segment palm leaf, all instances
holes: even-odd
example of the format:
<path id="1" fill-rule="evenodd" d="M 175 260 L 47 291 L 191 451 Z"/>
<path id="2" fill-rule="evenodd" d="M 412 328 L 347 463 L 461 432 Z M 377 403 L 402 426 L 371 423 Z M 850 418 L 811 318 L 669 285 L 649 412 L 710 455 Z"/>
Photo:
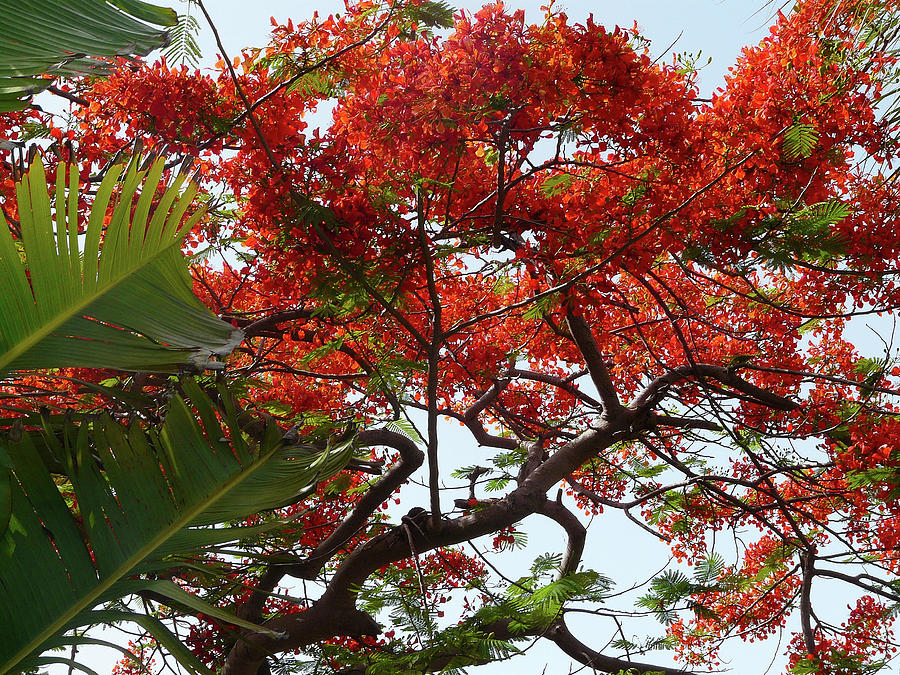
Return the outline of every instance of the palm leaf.
<path id="1" fill-rule="evenodd" d="M 352 440 L 322 449 L 284 444 L 281 432 L 272 422 L 257 445 L 244 439 L 233 406 L 217 407 L 192 379 L 184 379 L 181 386 L 187 397 L 173 396 L 160 430 L 121 425 L 105 415 L 77 425 L 70 419 L 59 425 L 47 419 L 39 442 L 19 425 L 0 438 L 0 457 L 9 467 L 11 506 L 7 529 L 0 536 L 0 672 L 25 669 L 47 662 L 44 650 L 71 643 L 74 637 L 63 632 L 98 622 L 96 607 L 143 591 L 166 597 L 172 606 L 206 614 L 234 624 L 260 629 L 190 594 L 170 582 L 147 578 L 146 573 L 172 567 L 168 554 L 216 542 L 239 539 L 255 528 L 225 528 L 219 537 L 209 525 L 235 519 L 295 501 L 341 469 L 354 453 Z M 77 515 L 65 503 L 39 450 L 43 442 L 62 463 L 75 491 Z M 141 615 L 124 612 L 117 618 L 151 625 Z M 205 672 L 188 663 L 189 670 Z"/>
<path id="2" fill-rule="evenodd" d="M 166 26 L 175 25 L 177 18 L 174 10 L 135 0 L 0 0 L 0 112 L 24 108 L 28 97 L 52 83 L 45 75 L 101 74 L 108 69 L 108 63 L 99 59 L 119 56 L 144 55 L 168 43 L 167 32 L 142 22 Z"/>
<path id="3" fill-rule="evenodd" d="M 38 158 L 16 189 L 22 241 L 14 241 L 4 218 L 0 213 L 0 311 L 0 376 L 7 371 L 70 366 L 169 371 L 188 365 L 207 367 L 210 356 L 227 354 L 240 342 L 241 332 L 215 317 L 192 293 L 191 283 L 180 247 L 183 236 L 202 215 L 202 211 L 184 218 L 198 187 L 190 182 L 182 192 L 186 176 L 180 175 L 161 194 L 152 209 L 164 167 L 163 159 L 157 159 L 147 171 L 138 169 L 136 160 L 126 169 L 122 164 L 112 168 L 99 186 L 83 236 L 79 234 L 77 168 L 69 167 L 67 195 L 65 166 L 58 167 L 54 202 L 49 199 L 44 167 Z M 114 192 L 120 193 L 107 227 L 103 224 Z"/>

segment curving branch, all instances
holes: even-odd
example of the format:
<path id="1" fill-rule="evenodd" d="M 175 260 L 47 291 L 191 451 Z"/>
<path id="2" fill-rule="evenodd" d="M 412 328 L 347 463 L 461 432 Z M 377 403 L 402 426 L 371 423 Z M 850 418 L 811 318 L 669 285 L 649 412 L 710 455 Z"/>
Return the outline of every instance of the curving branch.
<path id="1" fill-rule="evenodd" d="M 560 565 L 559 574 L 560 578 L 568 574 L 576 571 L 583 555 L 587 532 L 584 526 L 573 513 L 558 501 L 547 500 L 542 506 L 538 513 L 551 519 L 565 530 L 567 537 L 566 552 Z"/>
<path id="2" fill-rule="evenodd" d="M 480 445 L 505 449 L 515 449 L 519 445 L 516 440 L 490 434 L 479 420 L 478 417 L 483 411 L 496 402 L 500 395 L 510 382 L 509 378 L 503 378 L 498 380 L 471 406 L 461 415 L 450 415 L 463 422 Z"/>
<path id="3" fill-rule="evenodd" d="M 436 527 L 431 518 L 418 519 L 416 528 L 395 527 L 372 538 L 348 554 L 335 571 L 322 595 L 309 609 L 295 614 L 273 618 L 262 625 L 272 633 L 245 633 L 226 658 L 223 675 L 253 675 L 267 655 L 300 648 L 325 638 L 340 635 L 374 635 L 381 631 L 373 619 L 355 607 L 357 589 L 380 567 L 413 556 L 413 549 L 419 554 L 444 546 L 452 545 L 495 532 L 541 510 L 547 501 L 546 492 L 573 469 L 618 440 L 627 427 L 626 415 L 615 424 L 605 424 L 585 432 L 565 445 L 536 469 L 513 492 L 480 510 L 454 519 L 442 520 Z M 383 484 L 387 474 L 377 485 Z M 344 528 L 345 534 L 353 528 Z"/>
<path id="4" fill-rule="evenodd" d="M 291 310 L 278 311 L 256 319 L 245 316 L 236 316 L 226 315 L 236 326 L 242 329 L 246 337 L 251 337 L 261 335 L 273 330 L 277 330 L 279 324 L 287 322 L 315 318 L 316 314 L 312 308 L 300 308 Z"/>
<path id="5" fill-rule="evenodd" d="M 635 399 L 628 408 L 638 414 L 646 414 L 657 404 L 668 388 L 677 382 L 692 378 L 706 378 L 714 380 L 735 390 L 757 403 L 777 410 L 792 411 L 801 408 L 800 403 L 761 388 L 741 378 L 731 369 L 721 366 L 703 363 L 681 365 L 674 368 L 665 374 L 654 379 Z"/>
<path id="6" fill-rule="evenodd" d="M 303 579 L 313 579 L 318 575 L 331 556 L 363 528 L 368 519 L 393 492 L 398 487 L 421 466 L 424 460 L 424 454 L 408 437 L 386 430 L 375 429 L 360 432 L 357 436 L 357 442 L 363 446 L 381 445 L 391 447 L 399 451 L 401 460 L 390 469 L 365 493 L 349 516 L 300 563 L 273 563 L 268 566 L 259 578 L 252 594 L 236 611 L 241 617 L 254 621 L 260 621 L 265 602 L 285 575 Z"/>
<path id="7" fill-rule="evenodd" d="M 690 671 L 639 662 L 603 655 L 587 646 L 579 640 L 570 632 L 563 619 L 559 619 L 544 633 L 545 637 L 553 642 L 565 653 L 571 658 L 593 669 L 611 673 L 618 673 L 622 671 L 641 674 L 685 675 Z"/>
<path id="8" fill-rule="evenodd" d="M 378 507 L 422 465 L 425 455 L 410 439 L 400 434 L 386 430 L 375 429 L 360 432 L 356 438 L 362 446 L 382 445 L 394 448 L 400 453 L 400 461 L 385 473 L 381 479 L 366 491 L 353 510 L 329 536 L 319 544 L 309 556 L 301 562 L 284 568 L 286 573 L 297 578 L 314 579 L 333 554 L 358 533 Z"/>

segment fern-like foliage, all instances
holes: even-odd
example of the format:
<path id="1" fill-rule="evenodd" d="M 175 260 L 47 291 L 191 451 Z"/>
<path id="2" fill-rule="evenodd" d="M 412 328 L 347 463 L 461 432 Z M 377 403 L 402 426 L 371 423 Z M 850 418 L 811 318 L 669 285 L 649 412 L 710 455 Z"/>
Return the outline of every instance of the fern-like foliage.
<path id="1" fill-rule="evenodd" d="M 662 624 L 671 624 L 677 617 L 677 609 L 687 609 L 693 611 L 696 616 L 704 618 L 716 618 L 715 612 L 695 599 L 697 596 L 710 592 L 720 592 L 734 587 L 741 582 L 727 573 L 724 557 L 714 552 L 700 560 L 696 565 L 692 579 L 679 570 L 667 570 L 652 580 L 648 592 L 636 601 L 638 606 L 651 610 Z"/>
<path id="2" fill-rule="evenodd" d="M 386 430 L 403 435 L 417 444 L 424 444 L 424 441 L 413 423 L 406 419 L 398 419 L 388 422 L 385 426 Z"/>
<path id="3" fill-rule="evenodd" d="M 613 648 L 618 649 L 630 654 L 645 654 L 652 651 L 671 650 L 675 648 L 675 639 L 671 636 L 649 636 L 638 642 L 624 638 L 614 640 L 610 645 Z"/>
<path id="4" fill-rule="evenodd" d="M 170 43 L 163 53 L 168 62 L 172 64 L 183 64 L 192 67 L 196 67 L 202 57 L 202 53 L 200 49 L 196 38 L 200 31 L 200 23 L 190 12 L 192 0 L 188 0 L 187 12 L 178 16 L 178 23 L 169 31 Z"/>
<path id="5" fill-rule="evenodd" d="M 431 0 L 418 4 L 411 4 L 407 10 L 406 10 L 410 18 L 431 28 L 442 28 L 447 29 L 453 27 L 454 23 L 453 15 L 455 11 L 453 7 L 445 2 L 438 0 L 436 1 Z"/>
<path id="6" fill-rule="evenodd" d="M 848 204 L 839 200 L 832 200 L 808 205 L 799 210 L 786 213 L 779 218 L 770 219 L 763 222 L 763 233 L 756 248 L 766 260 L 777 268 L 789 268 L 797 260 L 823 265 L 843 254 L 846 246 L 846 238 L 834 227 L 852 213 Z"/>
<path id="7" fill-rule="evenodd" d="M 725 570 L 726 565 L 724 557 L 720 554 L 716 552 L 712 552 L 697 563 L 694 570 L 694 580 L 697 584 L 704 585 L 709 585 L 714 583 L 719 580 Z"/>
<path id="8" fill-rule="evenodd" d="M 288 93 L 299 91 L 306 96 L 311 96 L 316 95 L 322 97 L 336 95 L 341 92 L 332 81 L 332 77 L 330 73 L 322 71 L 316 71 L 307 73 L 300 77 L 289 86 L 286 91 Z"/>
<path id="9" fill-rule="evenodd" d="M 796 122 L 787 129 L 784 135 L 783 142 L 783 150 L 785 158 L 789 160 L 795 160 L 810 157 L 818 141 L 818 132 L 814 125 L 804 123 Z"/>

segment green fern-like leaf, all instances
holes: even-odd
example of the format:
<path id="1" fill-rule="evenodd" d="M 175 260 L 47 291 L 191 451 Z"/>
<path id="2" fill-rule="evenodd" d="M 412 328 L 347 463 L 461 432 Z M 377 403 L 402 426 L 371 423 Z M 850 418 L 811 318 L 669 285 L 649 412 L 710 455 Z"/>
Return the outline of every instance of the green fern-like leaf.
<path id="1" fill-rule="evenodd" d="M 298 91 L 308 96 L 313 95 L 327 96 L 335 94 L 336 90 L 327 72 L 323 71 L 317 71 L 303 75 L 296 80 L 286 89 L 287 93 Z"/>
<path id="2" fill-rule="evenodd" d="M 574 181 L 574 176 L 567 173 L 559 173 L 547 178 L 540 186 L 540 190 L 542 194 L 549 197 L 553 197 L 566 192 Z"/>
<path id="3" fill-rule="evenodd" d="M 805 221 L 818 228 L 833 226 L 851 214 L 850 206 L 844 202 L 837 200 L 830 200 L 832 201 L 819 202 L 806 207 L 796 214 L 796 218 Z"/>
<path id="4" fill-rule="evenodd" d="M 784 135 L 783 146 L 783 150 L 785 157 L 789 160 L 795 160 L 808 157 L 811 155 L 818 141 L 818 132 L 814 125 L 797 122 L 787 129 Z"/>
<path id="5" fill-rule="evenodd" d="M 697 583 L 703 585 L 708 585 L 718 580 L 725 568 L 725 559 L 719 554 L 715 552 L 702 559 L 696 566 L 694 572 L 694 578 Z"/>
<path id="6" fill-rule="evenodd" d="M 386 430 L 401 434 L 418 444 L 423 444 L 424 441 L 413 424 L 409 421 L 404 419 L 399 419 L 388 422 L 385 426 Z"/>
<path id="7" fill-rule="evenodd" d="M 540 576 L 549 572 L 559 569 L 562 559 L 562 555 L 557 553 L 546 553 L 535 559 L 531 569 L 532 573 L 536 576 Z"/>
<path id="8" fill-rule="evenodd" d="M 200 30 L 200 25 L 196 18 L 189 13 L 178 16 L 178 22 L 169 32 L 171 41 L 168 47 L 164 50 L 163 54 L 169 63 L 176 63 L 196 67 L 202 56 L 196 37 Z"/>
<path id="9" fill-rule="evenodd" d="M 455 10 L 452 6 L 440 0 L 429 0 L 420 4 L 411 5 L 407 11 L 410 18 L 427 26 L 433 28 L 449 28 L 453 27 L 454 23 L 453 15 Z"/>

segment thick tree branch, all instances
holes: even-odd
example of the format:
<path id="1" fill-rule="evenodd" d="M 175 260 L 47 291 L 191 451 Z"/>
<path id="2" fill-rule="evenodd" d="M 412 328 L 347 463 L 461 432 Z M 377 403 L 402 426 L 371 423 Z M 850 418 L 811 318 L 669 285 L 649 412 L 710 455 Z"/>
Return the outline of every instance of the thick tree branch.
<path id="1" fill-rule="evenodd" d="M 299 309 L 275 312 L 269 315 L 256 319 L 238 316 L 233 317 L 229 316 L 238 327 L 242 329 L 246 337 L 251 337 L 262 334 L 277 328 L 279 324 L 286 322 L 312 318 L 316 315 L 312 309 L 308 308 L 297 308 Z"/>
<path id="2" fill-rule="evenodd" d="M 802 582 L 800 594 L 800 613 L 802 633 L 805 648 L 808 654 L 816 655 L 817 651 L 812 621 L 811 589 L 813 577 L 815 576 L 814 565 L 815 558 L 812 553 L 804 552 L 801 559 Z"/>
<path id="3" fill-rule="evenodd" d="M 875 393 L 881 393 L 895 396 L 900 395 L 900 391 L 894 389 L 869 385 L 864 382 L 828 374 L 809 371 L 781 368 L 766 366 L 760 366 L 752 364 L 743 364 L 736 367 L 735 370 L 749 370 L 797 376 L 806 379 L 816 381 L 825 381 L 854 387 Z"/>
<path id="4" fill-rule="evenodd" d="M 259 578 L 250 598 L 236 610 L 241 617 L 259 622 L 265 601 L 286 574 L 297 578 L 314 579 L 333 554 L 359 531 L 374 512 L 423 462 L 424 455 L 411 440 L 397 433 L 379 429 L 362 431 L 357 436 L 357 442 L 363 446 L 383 445 L 397 449 L 401 456 L 400 462 L 387 471 L 385 475 L 367 491 L 347 518 L 301 562 L 293 564 L 270 564 Z"/>
<path id="5" fill-rule="evenodd" d="M 799 403 L 756 386 L 737 376 L 731 369 L 713 364 L 698 363 L 675 367 L 665 374 L 654 379 L 635 399 L 628 408 L 639 414 L 646 414 L 656 405 L 669 387 L 677 382 L 691 378 L 709 378 L 734 389 L 761 405 L 784 411 L 792 411 L 801 408 Z"/>
<path id="6" fill-rule="evenodd" d="M 364 625 L 375 626 L 373 635 L 379 630 L 372 619 L 355 609 L 356 592 L 371 574 L 381 567 L 412 556 L 412 545 L 419 554 L 441 547 L 456 544 L 503 529 L 531 514 L 538 513 L 546 502 L 546 492 L 575 468 L 624 436 L 628 416 L 624 416 L 614 425 L 607 422 L 597 428 L 586 431 L 559 449 L 507 496 L 478 511 L 450 520 L 443 520 L 439 528 L 434 527 L 429 519 L 422 520 L 417 528 L 396 527 L 374 537 L 350 553 L 336 570 L 323 594 L 310 610 L 269 620 L 263 626 L 285 637 L 258 634 L 248 635 L 246 640 L 235 645 L 227 657 L 224 675 L 253 675 L 261 662 L 267 655 L 301 647 L 322 639 L 322 621 L 331 626 L 329 637 L 345 634 L 353 635 L 361 633 L 346 632 L 349 627 L 358 632 Z M 348 624 L 339 621 L 349 616 L 357 617 Z"/>
<path id="7" fill-rule="evenodd" d="M 610 377 L 609 371 L 595 339 L 587 323 L 584 318 L 570 311 L 567 315 L 567 323 L 574 342 L 585 359 L 590 376 L 597 390 L 604 409 L 604 413 L 607 417 L 615 414 L 621 410 L 622 406 Z"/>

